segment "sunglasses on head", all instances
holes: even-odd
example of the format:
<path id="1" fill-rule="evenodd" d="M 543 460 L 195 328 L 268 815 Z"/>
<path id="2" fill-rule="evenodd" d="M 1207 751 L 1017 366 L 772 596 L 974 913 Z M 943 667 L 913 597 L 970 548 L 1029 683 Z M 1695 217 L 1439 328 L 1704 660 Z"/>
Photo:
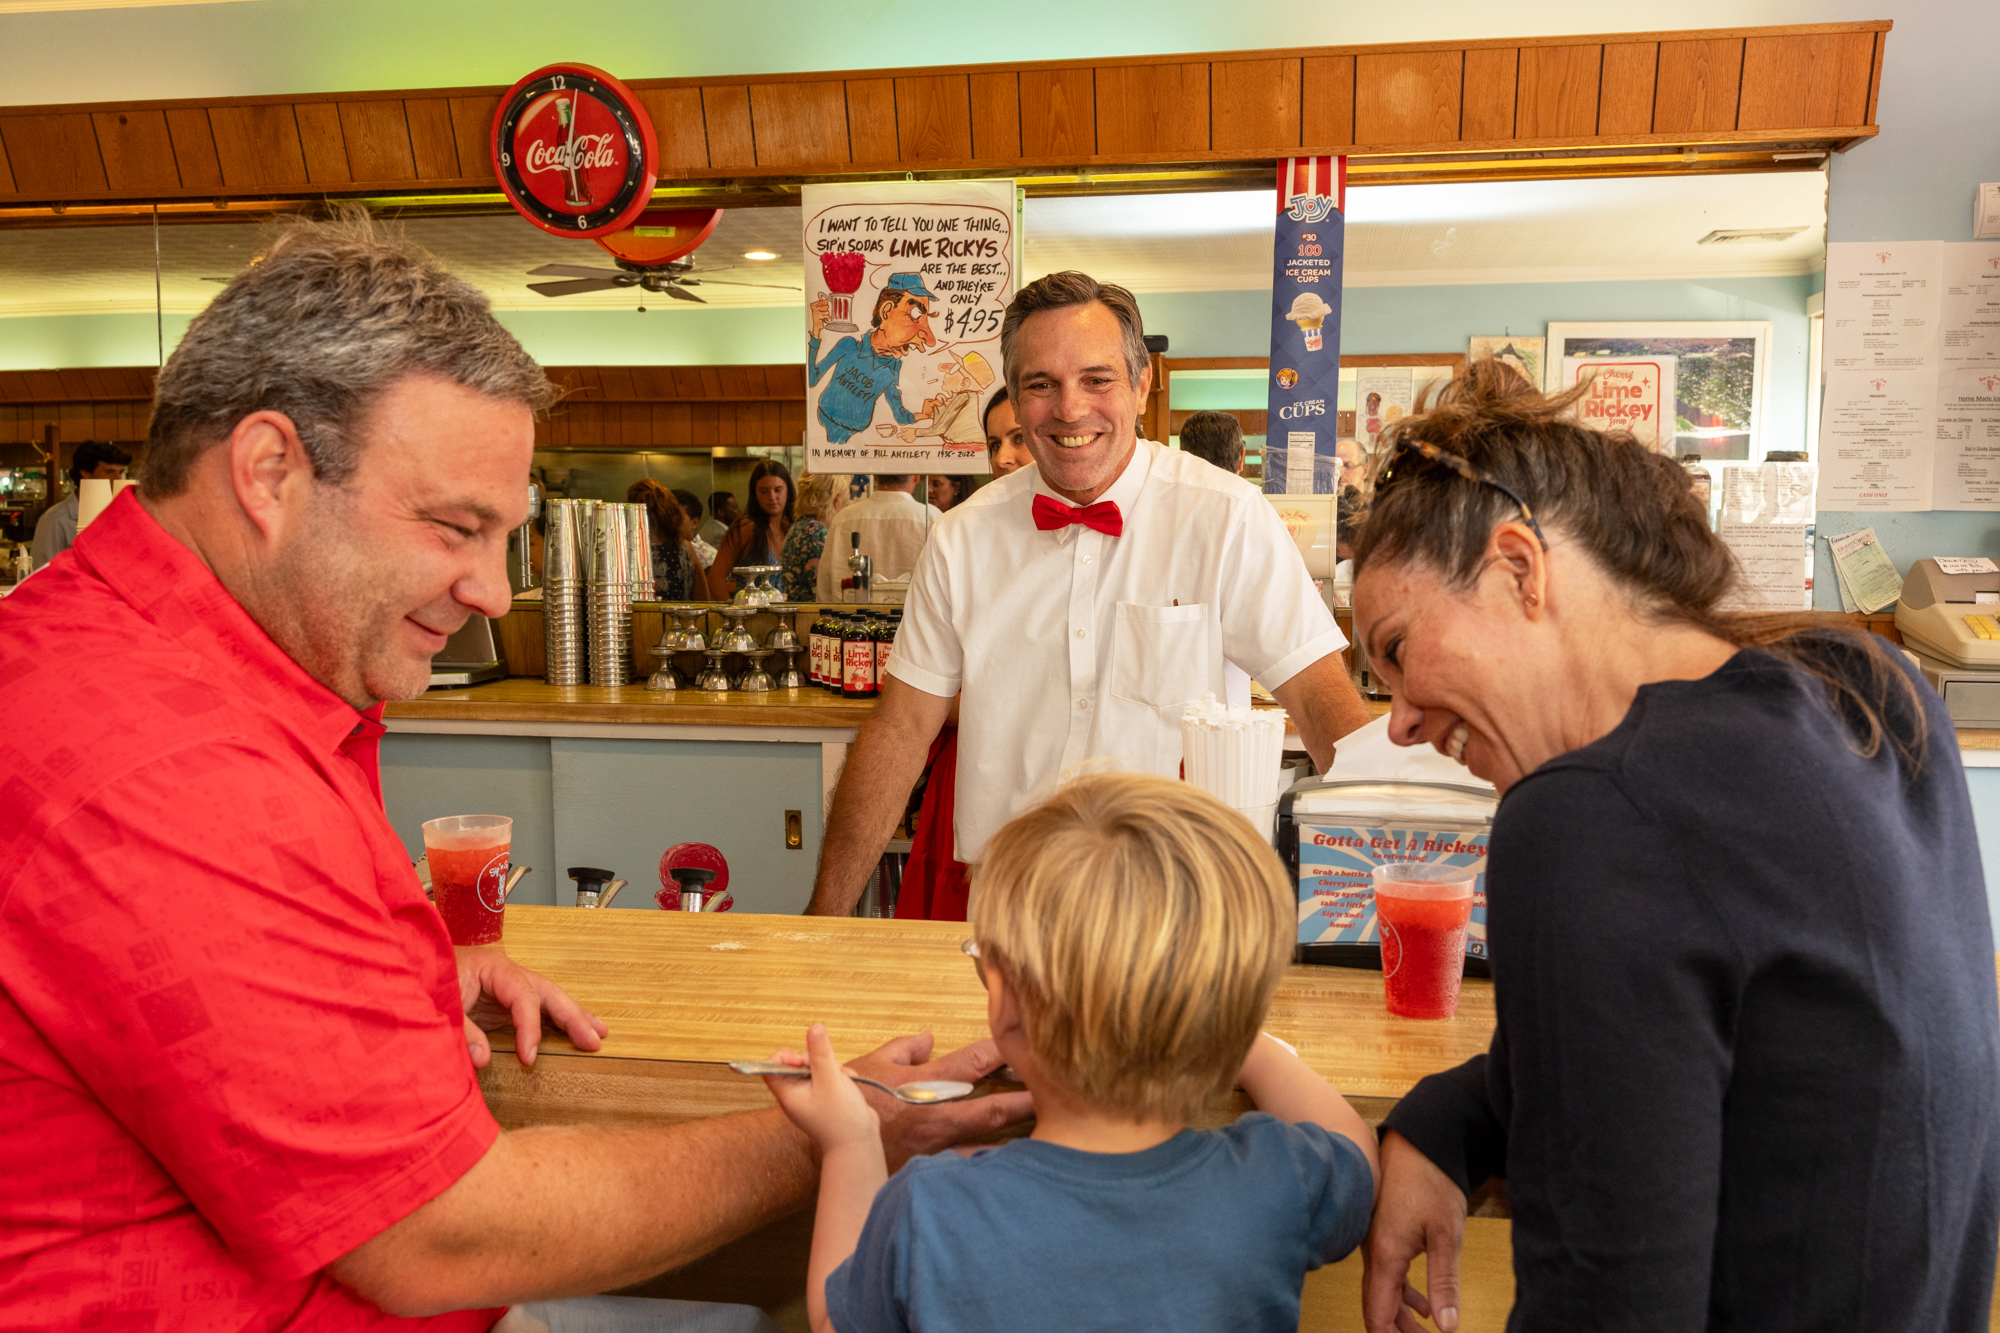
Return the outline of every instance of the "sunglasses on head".
<path id="1" fill-rule="evenodd" d="M 1407 455 L 1414 454 L 1423 461 L 1441 464 L 1462 477 L 1475 483 L 1492 487 L 1506 495 L 1518 507 L 1521 517 L 1534 533 L 1542 549 L 1547 552 L 1549 544 L 1530 507 L 1516 491 L 1463 458 L 1428 442 L 1405 437 L 1397 442 L 1377 477 L 1374 489 L 1378 498 L 1399 474 L 1397 469 Z"/>

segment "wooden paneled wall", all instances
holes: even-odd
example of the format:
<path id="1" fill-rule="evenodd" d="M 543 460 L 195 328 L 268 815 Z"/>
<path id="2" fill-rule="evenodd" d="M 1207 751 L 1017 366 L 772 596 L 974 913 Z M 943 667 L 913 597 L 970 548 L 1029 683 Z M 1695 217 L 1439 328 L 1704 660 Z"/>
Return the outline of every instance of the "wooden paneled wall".
<path id="1" fill-rule="evenodd" d="M 658 130 L 663 184 L 898 170 L 1017 170 L 1092 165 L 1261 160 L 1306 152 L 1372 153 L 1636 143 L 1807 140 L 1841 148 L 1872 132 L 1887 21 L 1755 29 L 1329 48 L 776 76 L 631 81 Z M 486 146 L 501 87 L 315 96 L 0 109 L 0 202 L 58 202 L 495 189 Z"/>
<path id="2" fill-rule="evenodd" d="M 536 448 L 664 448 L 800 444 L 805 425 L 804 367 L 796 364 L 771 365 L 658 367 L 552 367 L 549 375 L 566 389 L 566 397 L 537 428 Z"/>
<path id="3" fill-rule="evenodd" d="M 537 427 L 537 448 L 652 448 L 796 445 L 806 424 L 803 367 L 791 365 L 643 367 L 551 367 L 548 372 L 566 396 Z M 0 372 L 0 446 L 41 443 L 50 424 L 64 444 L 96 438 L 129 444 L 145 440 L 155 370 L 146 368 Z"/>

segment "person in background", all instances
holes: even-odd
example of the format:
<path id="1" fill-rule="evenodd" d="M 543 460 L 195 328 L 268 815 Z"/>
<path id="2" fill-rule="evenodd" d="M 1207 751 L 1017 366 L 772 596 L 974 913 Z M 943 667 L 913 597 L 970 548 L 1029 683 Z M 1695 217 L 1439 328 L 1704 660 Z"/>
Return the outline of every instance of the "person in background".
<path id="1" fill-rule="evenodd" d="M 931 506 L 941 512 L 948 512 L 970 495 L 974 487 L 974 479 L 968 475 L 932 475 L 927 480 L 927 494 Z"/>
<path id="2" fill-rule="evenodd" d="M 749 486 L 753 512 L 736 520 L 718 547 L 717 555 L 707 572 L 709 595 L 715 601 L 730 601 L 737 585 L 730 572 L 738 565 L 777 567 L 785 538 L 793 522 L 795 495 L 790 473 L 784 462 L 765 458 L 752 469 Z"/>
<path id="3" fill-rule="evenodd" d="M 695 599 L 697 585 L 705 587 L 694 551 L 687 540 L 687 531 L 691 526 L 686 513 L 676 498 L 659 481 L 643 477 L 628 488 L 627 502 L 645 504 L 647 511 L 656 598 L 663 601 L 683 602 Z"/>
<path id="4" fill-rule="evenodd" d="M 995 478 L 1002 477 L 1032 464 L 1035 460 L 1025 441 L 1025 435 L 1017 420 L 1007 388 L 1003 385 L 986 407 L 984 421 L 991 472 Z"/>
<path id="5" fill-rule="evenodd" d="M 1498 788 L 1486 890 L 1497 1021 L 1489 1053 L 1417 1083 L 1384 1121 L 1381 1194 L 1368 1246 L 1364 1320 L 1370 1333 L 1412 1328 L 1419 1313 L 1456 1328 L 1457 1266 L 1470 1192 L 1496 1174 L 1509 1185 L 1515 1330 L 1970 1333 L 1988 1328 L 2000 1231 L 2000 1048 L 1993 940 L 1973 809 L 1950 715 L 1912 663 L 1881 638 L 1822 616 L 1720 611 L 1740 572 L 1675 458 L 1572 419 L 1578 389 L 1546 398 L 1500 362 L 1477 360 L 1432 405 L 1391 428 L 1355 556 L 1355 638 L 1394 697 L 1389 738 L 1443 752 Z M 1427 1252 L 1426 1294 L 1405 1287 L 1411 1259 Z"/>
<path id="6" fill-rule="evenodd" d="M 800 475 L 796 520 L 786 538 L 780 554 L 783 587 L 788 601 L 809 601 L 816 593 L 818 572 L 829 531 L 828 521 L 846 505 L 845 477 L 807 472 Z"/>
<path id="7" fill-rule="evenodd" d="M 941 510 L 913 498 L 917 478 L 912 475 L 876 475 L 873 496 L 845 507 L 829 526 L 826 552 L 818 571 L 816 598 L 820 603 L 839 603 L 847 571 L 847 560 L 852 553 L 852 534 L 860 533 L 860 551 L 871 559 L 873 579 L 906 577 L 914 567 L 933 524 L 943 517 Z"/>
<path id="8" fill-rule="evenodd" d="M 39 569 L 75 542 L 79 522 L 80 484 L 82 480 L 121 480 L 131 461 L 130 454 L 110 443 L 87 440 L 78 446 L 66 474 L 70 481 L 70 493 L 61 501 L 47 509 L 38 520 L 33 537 L 32 560 L 34 568 Z"/>
<path id="9" fill-rule="evenodd" d="M 874 1113 L 839 1063 L 823 1025 L 808 1029 L 806 1056 L 780 1050 L 773 1059 L 811 1068 L 811 1079 L 767 1078 L 772 1095 L 821 1150 L 822 1173 L 809 1262 L 806 1311 L 815 1333 L 921 1328 L 929 1333 L 997 1333 L 1016 1330 L 1296 1333 L 1304 1275 L 1353 1251 L 1367 1231 L 1377 1170 L 1375 1135 L 1352 1106 L 1284 1042 L 1259 1030 L 1290 959 L 1296 907 L 1290 880 L 1265 838 L 1208 792 L 1154 775 L 1108 774 L 1077 781 L 999 830 L 982 854 L 966 949 L 984 985 L 994 1042 L 1036 1098 L 1034 1134 L 966 1157 L 952 1152 L 914 1159 L 890 1178 Z M 1195 1131 L 1190 1124 L 1238 1085 L 1258 1108 L 1222 1128 Z"/>
<path id="10" fill-rule="evenodd" d="M 1244 437 L 1238 418 L 1229 413 L 1205 410 L 1192 414 L 1180 428 L 1180 446 L 1182 450 L 1234 475 L 1241 475 L 1244 467 Z"/>
<path id="11" fill-rule="evenodd" d="M 728 532 L 739 521 L 741 514 L 739 503 L 733 493 L 726 491 L 715 491 L 709 498 L 709 518 L 700 524 L 698 534 L 708 544 L 719 549 Z"/>
<path id="12" fill-rule="evenodd" d="M 686 535 L 701 569 L 705 571 L 711 566 L 716 554 L 716 548 L 699 535 L 703 511 L 701 500 L 691 491 L 677 487 L 672 493 L 687 514 Z M 705 579 L 701 589 L 705 592 Z"/>

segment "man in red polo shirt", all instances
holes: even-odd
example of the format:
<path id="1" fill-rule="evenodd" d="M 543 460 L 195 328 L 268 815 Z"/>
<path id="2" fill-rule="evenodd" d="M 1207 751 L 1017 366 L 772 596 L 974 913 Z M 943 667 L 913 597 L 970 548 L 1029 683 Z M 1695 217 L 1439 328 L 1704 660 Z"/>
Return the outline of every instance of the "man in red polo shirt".
<path id="1" fill-rule="evenodd" d="M 535 412 L 549 402 L 547 379 L 472 290 L 410 250 L 355 222 L 294 227 L 200 316 L 160 376 L 141 490 L 124 494 L 45 570 L 0 604 L 0 1188 L 0 1329 L 383 1328 L 417 1315 L 426 1328 L 484 1330 L 522 1300 L 509 1325 L 564 1328 L 564 1297 L 614 1288 L 666 1269 L 807 1202 L 816 1169 L 808 1146 L 775 1109 L 653 1131 L 544 1128 L 503 1134 L 486 1110 L 473 1071 L 489 1051 L 465 1015 L 514 1024 L 522 1062 L 532 1062 L 544 1014 L 593 1050 L 605 1025 L 496 948 L 454 951 L 383 814 L 375 765 L 381 701 L 422 693 L 431 656 L 469 615 L 506 610 L 505 536 L 523 518 Z M 1016 1098 L 883 1120 L 899 1150 L 930 1149 L 1024 1111 Z M 756 1311 L 652 1302 L 629 1327 L 729 1329 L 761 1326 Z M 969 1048 L 909 1076 L 975 1077 L 999 1063 L 991 1049 Z M 929 1044 L 909 1038 L 870 1057 L 880 1066 L 925 1058 Z"/>

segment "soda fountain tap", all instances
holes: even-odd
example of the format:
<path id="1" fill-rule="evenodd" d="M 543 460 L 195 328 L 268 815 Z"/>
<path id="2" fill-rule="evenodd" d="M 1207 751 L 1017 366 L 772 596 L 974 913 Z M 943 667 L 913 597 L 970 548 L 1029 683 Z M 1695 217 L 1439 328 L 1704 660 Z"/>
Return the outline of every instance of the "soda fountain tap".
<path id="1" fill-rule="evenodd" d="M 847 561 L 847 565 L 853 580 L 857 603 L 866 604 L 871 603 L 872 563 L 869 557 L 860 551 L 860 532 L 850 534 L 852 552 Z"/>

